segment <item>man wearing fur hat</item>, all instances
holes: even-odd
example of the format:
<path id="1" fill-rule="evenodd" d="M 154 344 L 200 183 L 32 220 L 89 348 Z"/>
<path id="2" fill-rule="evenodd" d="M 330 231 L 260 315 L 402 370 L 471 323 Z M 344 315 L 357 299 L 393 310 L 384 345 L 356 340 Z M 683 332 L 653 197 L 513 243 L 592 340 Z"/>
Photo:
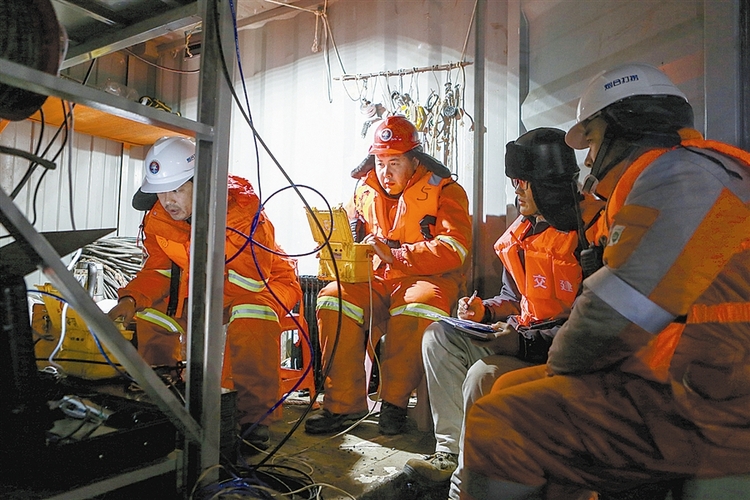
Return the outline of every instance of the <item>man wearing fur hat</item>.
<path id="1" fill-rule="evenodd" d="M 475 296 L 461 298 L 458 303 L 458 318 L 491 324 L 497 335 L 490 341 L 473 341 L 446 323 L 436 322 L 425 331 L 422 347 L 436 440 L 436 452 L 428 458 L 408 460 L 405 472 L 435 483 L 446 481 L 453 475 L 456 482 L 464 415 L 478 398 L 489 392 L 495 379 L 509 371 L 545 362 L 552 339 L 569 314 L 582 280 L 582 271 L 578 261 L 579 243 L 578 231 L 581 220 L 577 179 L 579 171 L 573 149 L 565 144 L 565 132 L 552 128 L 539 128 L 526 133 L 506 146 L 505 172 L 514 186 L 520 215 L 493 246 L 504 267 L 502 289 L 499 295 L 485 300 Z M 586 209 L 595 213 L 602 204 L 587 198 Z M 458 488 L 453 484 L 450 498 L 458 498 Z"/>

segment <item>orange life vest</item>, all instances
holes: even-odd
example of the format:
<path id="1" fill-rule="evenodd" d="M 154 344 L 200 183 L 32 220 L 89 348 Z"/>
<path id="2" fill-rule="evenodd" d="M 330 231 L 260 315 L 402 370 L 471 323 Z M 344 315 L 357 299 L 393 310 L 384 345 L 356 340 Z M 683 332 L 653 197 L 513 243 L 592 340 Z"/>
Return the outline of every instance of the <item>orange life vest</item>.
<path id="1" fill-rule="evenodd" d="M 380 197 L 384 196 L 376 186 L 378 182 L 374 171 L 369 172 L 365 184 L 358 189 L 355 197 L 356 209 L 365 219 L 368 231 L 384 238 L 402 243 L 412 243 L 428 240 L 422 228 L 429 230 L 429 225 L 422 221 L 427 217 L 437 215 L 439 199 L 442 189 L 446 184 L 454 182 L 451 178 L 442 178 L 430 172 L 422 166 L 419 166 L 414 176 L 415 180 L 405 188 L 398 201 L 395 217 L 391 228 L 383 227 L 381 221 L 389 221 L 390 217 L 386 212 L 385 204 L 381 202 Z"/>
<path id="2" fill-rule="evenodd" d="M 577 295 L 582 279 L 582 271 L 574 253 L 579 242 L 576 231 L 564 232 L 551 227 L 538 234 L 525 236 L 531 229 L 531 223 L 520 216 L 495 243 L 494 250 L 515 282 L 521 295 L 521 313 L 519 324 L 528 326 L 535 322 L 559 318 L 566 318 Z M 520 252 L 524 253 L 524 262 L 521 261 Z"/>

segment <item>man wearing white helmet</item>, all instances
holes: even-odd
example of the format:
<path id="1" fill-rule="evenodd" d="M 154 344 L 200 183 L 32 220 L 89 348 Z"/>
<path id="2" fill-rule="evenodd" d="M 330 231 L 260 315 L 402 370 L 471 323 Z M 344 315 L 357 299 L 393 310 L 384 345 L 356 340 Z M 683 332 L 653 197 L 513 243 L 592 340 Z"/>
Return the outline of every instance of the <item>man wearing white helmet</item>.
<path id="1" fill-rule="evenodd" d="M 270 440 L 266 417 L 281 395 L 279 358 L 281 329 L 279 321 L 302 297 L 294 260 L 284 256 L 275 239 L 273 226 L 260 209 L 260 201 L 249 182 L 231 175 L 228 179 L 228 199 L 225 253 L 224 313 L 228 324 L 221 386 L 237 389 L 238 420 L 242 437 L 257 448 L 267 449 Z M 187 138 L 160 138 L 148 152 L 145 162 L 146 171 L 142 186 L 132 202 L 137 209 L 148 211 L 143 220 L 144 245 L 147 256 L 143 268 L 127 286 L 119 290 L 119 302 L 108 314 L 114 320 L 120 318 L 127 324 L 135 317 L 137 321 L 138 349 L 146 361 L 153 365 L 173 366 L 182 359 L 181 344 L 184 340 L 187 315 L 186 301 L 188 289 L 195 144 Z M 271 417 L 279 417 L 280 407 Z M 256 243 L 251 251 L 250 238 Z M 261 245 L 278 253 L 267 252 Z"/>
<path id="2" fill-rule="evenodd" d="M 630 491 L 630 498 L 665 498 L 664 483 L 689 478 L 712 478 L 750 474 L 750 214 L 750 154 L 727 144 L 705 140 L 692 127 L 692 110 L 683 93 L 658 69 L 644 64 L 629 64 L 599 74 L 587 87 L 580 100 L 576 122 L 565 139 L 573 148 L 589 149 L 585 164 L 593 170 L 585 185 L 608 201 L 594 242 L 602 247 L 602 267 L 586 280 L 569 318 L 553 339 L 546 366 L 523 369 L 500 377 L 489 395 L 475 403 L 467 417 L 465 459 L 461 498 L 570 498 L 560 492 L 569 487 L 599 491 L 605 499 Z M 741 498 L 728 492 L 710 498 Z"/>

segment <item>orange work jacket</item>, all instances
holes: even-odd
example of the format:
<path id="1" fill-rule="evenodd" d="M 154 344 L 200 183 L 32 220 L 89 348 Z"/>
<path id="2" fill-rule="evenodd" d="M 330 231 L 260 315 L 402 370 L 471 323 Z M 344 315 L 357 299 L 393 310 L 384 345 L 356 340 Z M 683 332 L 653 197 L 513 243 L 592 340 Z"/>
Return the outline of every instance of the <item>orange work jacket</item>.
<path id="1" fill-rule="evenodd" d="M 247 239 L 252 229 L 253 219 L 261 203 L 249 182 L 240 177 L 230 176 L 228 182 L 227 230 L 225 245 L 225 276 L 224 297 L 235 296 L 250 292 L 258 292 L 266 288 L 264 279 L 275 292 L 291 293 L 299 289 L 294 259 L 276 255 L 257 247 L 252 251 Z M 173 220 L 158 201 L 144 218 L 143 228 L 145 236 L 144 243 L 147 255 L 143 268 L 129 284 L 118 292 L 120 297 L 129 295 L 134 298 L 139 309 L 150 306 L 169 295 L 171 261 L 181 268 L 181 273 L 176 315 L 181 318 L 189 284 L 189 262 L 191 227 L 188 222 Z M 257 229 L 253 235 L 253 240 L 269 248 L 282 251 L 275 242 L 274 228 L 262 212 L 258 217 Z M 273 288 L 274 283 L 291 286 L 281 286 Z"/>
<path id="2" fill-rule="evenodd" d="M 645 346 L 623 364 L 622 370 L 637 374 L 651 380 L 666 382 L 670 376 L 670 367 L 681 336 L 687 325 L 697 326 L 703 324 L 710 329 L 712 324 L 721 323 L 750 322 L 750 302 L 728 302 L 705 304 L 700 297 L 689 309 L 687 315 L 670 324 L 660 332 Z M 651 149 L 634 161 L 625 171 L 617 183 L 609 199 L 603 216 L 598 227 L 597 242 L 601 236 L 607 237 L 617 214 L 623 206 L 634 184 L 642 172 L 658 158 L 672 149 Z M 738 161 L 746 167 L 746 171 L 750 174 L 750 153 L 723 143 L 703 139 L 697 131 L 686 129 L 680 132 L 683 137 L 681 146 L 715 151 Z M 750 233 L 740 249 L 746 252 L 750 247 Z M 605 248 L 604 263 L 608 263 L 608 253 Z M 710 259 L 710 255 L 705 255 L 704 259 Z"/>

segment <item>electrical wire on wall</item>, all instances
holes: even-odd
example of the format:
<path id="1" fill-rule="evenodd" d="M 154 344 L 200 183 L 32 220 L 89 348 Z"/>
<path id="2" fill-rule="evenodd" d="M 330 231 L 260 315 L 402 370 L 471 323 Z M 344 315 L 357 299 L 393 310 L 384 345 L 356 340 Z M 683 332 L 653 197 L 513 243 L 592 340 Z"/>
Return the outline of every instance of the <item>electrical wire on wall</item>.
<path id="1" fill-rule="evenodd" d="M 344 91 L 351 100 L 359 103 L 360 109 L 366 117 L 362 127 L 361 135 L 363 139 L 371 125 L 379 120 L 391 115 L 402 115 L 412 122 L 420 133 L 425 152 L 441 160 L 451 171 L 456 179 L 460 160 L 458 156 L 458 127 L 463 125 L 463 118 L 467 117 L 470 121 L 469 131 L 474 131 L 474 120 L 465 108 L 465 96 L 466 80 L 465 67 L 472 63 L 466 60 L 466 52 L 473 24 L 475 20 L 477 4 L 475 0 L 462 48 L 460 61 L 429 66 L 397 69 L 366 74 L 347 74 L 341 63 L 342 75 L 333 79 L 341 80 Z M 416 75 L 429 71 L 435 78 L 436 88 L 431 88 L 425 103 L 420 102 Z M 381 101 L 377 104 L 374 97 L 375 89 L 379 85 L 382 93 Z M 352 80 L 356 86 L 356 96 L 352 93 L 345 83 Z M 405 92 L 403 79 L 410 76 L 409 88 Z M 392 87 L 390 78 L 398 78 L 397 86 Z M 443 82 L 436 76 L 443 71 L 446 76 Z M 457 78 L 460 82 L 454 81 L 453 70 L 458 70 Z M 368 88 L 371 88 L 372 96 L 368 96 Z M 370 78 L 374 81 L 374 85 L 369 85 Z M 377 115 L 371 110 L 378 109 Z"/>
<path id="2" fill-rule="evenodd" d="M 58 128 L 56 132 L 50 140 L 40 156 L 38 152 L 43 139 L 44 131 L 44 117 L 42 109 L 40 107 L 41 124 L 40 135 L 35 154 L 42 158 L 46 158 L 48 153 L 60 134 L 64 131 L 65 133 L 60 146 L 50 160 L 52 163 L 56 162 L 64 150 L 72 140 L 72 114 L 76 103 L 72 103 L 69 108 L 66 108 L 65 101 L 61 101 L 63 117 L 63 121 Z M 35 170 L 41 163 L 37 161 L 31 161 L 23 177 L 13 190 L 11 194 L 11 199 L 15 198 L 30 179 Z M 32 216 L 31 225 L 34 226 L 37 220 L 37 200 L 42 181 L 51 168 L 47 167 L 40 176 L 33 191 L 32 206 Z M 69 186 L 69 205 L 71 221 L 74 230 L 75 226 L 72 203 L 73 196 L 72 185 L 72 158 L 71 149 L 69 149 L 68 160 L 69 158 L 69 170 L 68 174 Z M 89 78 L 97 59 L 91 61 L 84 78 L 83 83 L 85 85 Z"/>
<path id="3" fill-rule="evenodd" d="M 274 164 L 282 174 L 289 184 L 285 189 L 293 189 L 308 211 L 313 213 L 312 208 L 300 190 L 300 186 L 295 184 L 265 143 L 255 127 L 249 113 L 249 104 L 247 112 L 243 107 L 235 90 L 223 50 L 218 23 L 218 8 L 216 2 L 212 2 L 216 26 L 217 40 L 223 74 L 234 100 L 237 104 L 242 115 L 252 132 L 257 145 L 263 148 Z M 298 427 L 312 407 L 315 402 L 318 390 L 316 387 L 315 393 L 310 395 L 310 403 L 306 408 L 305 414 L 301 417 L 280 444 L 275 447 L 261 462 L 252 466 L 245 464 L 242 471 L 236 471 L 234 480 L 240 483 L 243 488 L 250 487 L 248 480 L 257 479 L 260 467 L 269 467 L 264 464 L 274 455 Z M 339 301 L 339 311 L 336 332 L 332 356 L 335 355 L 342 318 L 341 301 Z M 255 218 L 249 238 L 249 244 L 252 252 L 257 244 L 252 238 L 254 231 L 257 226 L 258 213 Z M 337 266 L 334 259 L 333 263 L 339 296 L 342 294 Z M 319 220 L 313 218 L 322 234 L 327 234 Z M 309 345 L 309 336 L 299 325 L 304 337 Z M 323 243 L 331 250 L 329 238 Z M 249 103 L 246 88 L 245 90 L 245 102 Z M 241 64 L 241 58 L 237 57 L 238 65 Z M 226 464 L 233 469 L 237 470 L 232 464 Z M 264 276 L 263 279 L 267 287 L 267 280 Z M 239 43 L 235 37 L 236 48 Z M 259 267 L 255 255 L 256 267 Z M 260 173 L 260 165 L 258 160 L 258 168 Z M 261 198 L 261 206 L 265 203 Z M 234 28 L 236 34 L 236 19 Z M 267 288 L 273 293 L 272 289 Z"/>
<path id="4" fill-rule="evenodd" d="M 322 40 L 324 61 L 326 70 L 326 81 L 329 103 L 333 102 L 332 95 L 332 77 L 330 63 L 330 55 L 328 45 L 328 40 L 330 39 L 341 69 L 345 73 L 342 60 L 335 41 L 328 17 L 327 11 L 328 7 L 328 0 L 324 0 L 323 6 L 315 10 L 301 7 L 275 0 L 265 0 L 266 2 L 285 7 L 310 13 L 316 16 L 315 33 L 311 50 L 314 54 L 320 51 L 320 31 L 322 31 Z"/>

